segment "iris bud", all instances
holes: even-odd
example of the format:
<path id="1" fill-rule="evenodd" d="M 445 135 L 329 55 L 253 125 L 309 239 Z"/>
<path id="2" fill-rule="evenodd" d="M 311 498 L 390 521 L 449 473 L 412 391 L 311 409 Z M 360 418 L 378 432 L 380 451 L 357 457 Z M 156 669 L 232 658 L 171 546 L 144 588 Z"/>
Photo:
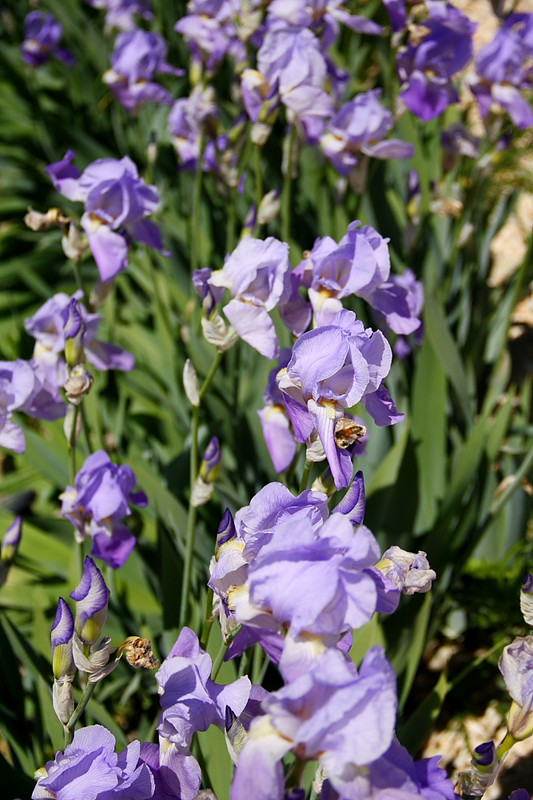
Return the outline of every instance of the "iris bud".
<path id="1" fill-rule="evenodd" d="M 77 588 L 69 596 L 76 601 L 76 612 L 75 627 L 77 635 L 86 646 L 95 642 L 101 633 L 107 617 L 108 610 L 109 592 L 102 574 L 92 559 L 88 555 L 85 560 L 83 576 Z"/>

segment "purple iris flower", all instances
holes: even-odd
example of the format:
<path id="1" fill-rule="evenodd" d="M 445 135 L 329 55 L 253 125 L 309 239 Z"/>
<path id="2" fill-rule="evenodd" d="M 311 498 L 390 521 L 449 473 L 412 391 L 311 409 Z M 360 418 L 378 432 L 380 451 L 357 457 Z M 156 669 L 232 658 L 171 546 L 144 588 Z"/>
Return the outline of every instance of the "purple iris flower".
<path id="1" fill-rule="evenodd" d="M 18 359 L 12 362 L 0 362 L 0 445 L 16 452 L 25 452 L 25 440 L 22 428 L 11 419 L 13 411 L 22 411 L 32 417 L 49 420 L 55 420 L 64 416 L 66 407 L 60 396 L 57 385 L 51 386 L 47 384 L 45 375 L 43 375 L 37 362 Z"/>
<path id="2" fill-rule="evenodd" d="M 309 519 L 291 520 L 277 526 L 273 537 L 249 564 L 247 582 L 251 602 L 258 607 L 269 610 L 276 621 L 288 628 L 292 637 L 305 633 L 321 637 L 329 635 L 343 635 L 352 628 L 358 628 L 367 623 L 377 608 L 377 588 L 372 573 L 365 571 L 379 561 L 380 549 L 375 537 L 365 526 L 360 526 L 354 531 L 353 525 L 346 516 L 334 512 L 316 533 Z M 239 621 L 238 607 L 235 615 Z"/>
<path id="3" fill-rule="evenodd" d="M 406 0 L 382 0 L 385 6 L 390 18 L 392 28 L 394 32 L 402 31 L 407 26 L 407 21 Z"/>
<path id="4" fill-rule="evenodd" d="M 354 482 L 336 509 L 335 514 L 328 519 L 327 494 L 307 490 L 295 498 L 283 484 L 272 483 L 263 488 L 246 507 L 237 512 L 235 524 L 227 511 L 219 529 L 216 554 L 209 583 L 219 599 L 219 611 L 223 631 L 230 631 L 239 621 L 244 627 L 231 643 L 228 657 L 233 658 L 258 640 L 274 662 L 279 663 L 286 642 L 281 633 L 287 627 L 291 637 L 312 633 L 324 645 L 335 646 L 350 627 L 359 627 L 377 609 L 387 611 L 394 610 L 381 602 L 385 582 L 373 566 L 379 560 L 379 549 L 373 535 L 360 524 L 364 515 L 364 487 L 362 474 L 358 473 Z M 388 599 L 400 594 L 392 583 L 385 588 L 389 593 Z M 360 525 L 354 533 L 353 525 Z"/>
<path id="5" fill-rule="evenodd" d="M 133 470 L 126 465 L 118 466 L 113 464 L 105 451 L 100 450 L 89 456 L 75 478 L 75 487 L 68 486 L 62 496 L 62 506 L 61 513 L 74 524 L 76 541 L 84 541 L 92 537 L 92 554 L 114 568 L 123 566 L 135 544 L 135 536 L 120 522 L 124 517 L 131 514 L 130 503 L 141 507 L 147 505 L 146 495 L 142 492 L 133 492 L 136 480 Z"/>
<path id="6" fill-rule="evenodd" d="M 184 75 L 184 70 L 174 68 L 166 62 L 167 45 L 163 37 L 159 34 L 141 29 L 133 29 L 121 33 L 117 38 L 114 51 L 111 55 L 111 69 L 104 74 L 103 80 L 112 90 L 127 110 L 136 111 L 150 102 L 171 105 L 173 101 L 172 95 L 165 89 L 153 80 L 155 73 L 159 72 L 176 75 Z"/>
<path id="7" fill-rule="evenodd" d="M 127 266 L 129 242 L 134 239 L 162 251 L 161 235 L 157 225 L 145 218 L 156 211 L 159 201 L 156 187 L 148 185 L 139 177 L 136 166 L 127 156 L 119 160 L 109 158 L 96 160 L 81 173 L 70 163 L 76 154 L 70 149 L 63 159 L 48 166 L 47 171 L 56 189 L 70 200 L 85 202 L 85 210 L 81 220 L 103 282 L 110 281 Z"/>
<path id="8" fill-rule="evenodd" d="M 30 398 L 34 391 L 35 383 L 34 374 L 27 362 L 21 360 L 13 362 L 0 362 L 0 445 L 19 453 L 25 451 L 25 438 L 21 427 L 11 420 L 12 413 L 23 406 Z"/>
<path id="9" fill-rule="evenodd" d="M 328 507 L 327 496 L 320 492 L 306 490 L 295 497 L 282 483 L 273 482 L 264 487 L 252 499 L 249 505 L 242 508 L 235 514 L 235 522 L 237 534 L 245 543 L 245 555 L 249 558 L 257 553 L 271 538 L 276 527 L 284 521 L 295 521 L 299 518 L 304 518 L 310 521 L 314 530 L 318 529 L 328 517 Z"/>
<path id="10" fill-rule="evenodd" d="M 390 259 L 388 247 L 388 239 L 383 238 L 372 226 L 361 226 L 357 220 L 349 224 L 347 233 L 338 244 L 329 236 L 317 239 L 305 259 L 296 267 L 295 271 L 309 291 L 309 297 L 314 314 L 314 325 L 318 327 L 331 324 L 332 319 L 342 310 L 342 299 L 354 295 L 361 297 L 367 300 L 381 284 L 389 279 L 390 271 Z"/>
<path id="11" fill-rule="evenodd" d="M 237 63 L 244 62 L 246 55 L 245 48 L 239 40 L 234 22 L 235 17 L 229 0 L 190 0 L 187 6 L 188 14 L 177 22 L 174 29 L 183 35 L 191 51 L 194 61 L 204 65 L 207 71 L 211 72 L 224 57 L 228 53 L 237 59 Z"/>
<path id="12" fill-rule="evenodd" d="M 51 13 L 46 13 L 36 10 L 27 15 L 25 21 L 25 38 L 21 46 L 22 56 L 27 63 L 34 67 L 42 65 L 52 55 L 61 60 L 69 66 L 73 65 L 75 60 L 69 49 L 58 47 L 63 34 L 62 27 Z"/>
<path id="13" fill-rule="evenodd" d="M 212 158 L 212 147 L 216 131 L 218 112 L 212 87 L 203 88 L 201 85 L 194 87 L 189 97 L 178 99 L 173 105 L 168 118 L 168 129 L 183 169 L 196 170 L 203 146 L 203 161 L 202 168 L 207 171 L 213 170 L 217 167 Z"/>
<path id="14" fill-rule="evenodd" d="M 140 758 L 140 742 L 132 741 L 118 756 L 115 750 L 115 739 L 111 732 L 99 724 L 76 730 L 71 744 L 66 747 L 64 753 L 58 752 L 53 761 L 47 762 L 32 794 L 32 800 L 79 800 L 80 796 L 88 800 L 126 800 L 131 797 L 140 800 L 149 800 L 154 794 L 154 780 L 149 768 Z"/>
<path id="15" fill-rule="evenodd" d="M 200 766 L 194 757 L 189 753 L 179 748 L 167 739 L 159 736 L 159 744 L 141 743 L 140 759 L 148 765 L 153 776 L 155 784 L 153 800 L 193 800 L 197 797 L 202 778 Z"/>
<path id="16" fill-rule="evenodd" d="M 236 601 L 236 590 L 244 589 L 240 592 L 241 608 L 241 617 L 244 613 L 243 604 L 247 602 L 248 590 L 245 586 L 249 562 L 272 537 L 277 526 L 286 521 L 296 522 L 300 518 L 309 519 L 313 530 L 319 528 L 328 515 L 327 497 L 324 493 L 307 490 L 296 497 L 282 484 L 275 482 L 267 485 L 251 500 L 250 504 L 237 512 L 234 523 L 228 511 L 221 524 L 217 538 L 216 559 L 209 582 L 220 601 L 219 607 L 221 624 L 224 631 L 229 631 L 236 626 L 235 614 L 231 607 Z M 228 654 L 228 659 L 240 654 L 259 640 L 273 662 L 279 663 L 284 641 L 280 635 L 280 625 L 268 614 L 264 614 L 262 620 L 257 618 L 257 608 L 250 611 L 254 617 L 254 628 L 246 626 L 232 641 Z"/>
<path id="17" fill-rule="evenodd" d="M 291 352 L 288 348 L 281 351 L 277 367 L 270 371 L 266 388 L 263 398 L 266 404 L 264 408 L 257 412 L 259 416 L 266 444 L 275 469 L 278 473 L 288 468 L 296 453 L 296 442 L 290 427 L 290 420 L 285 407 L 282 394 L 277 384 L 276 377 L 280 368 L 286 367 L 290 359 Z"/>
<path id="18" fill-rule="evenodd" d="M 511 14 L 496 34 L 493 40 L 482 48 L 475 60 L 475 67 L 478 78 L 471 82 L 471 88 L 478 102 L 482 116 L 487 116 L 493 103 L 497 103 L 506 110 L 516 126 L 521 129 L 525 129 L 533 125 L 533 113 L 529 103 L 522 94 L 522 90 L 530 90 L 532 86 L 532 79 L 530 63 L 533 52 L 533 14 Z"/>
<path id="19" fill-rule="evenodd" d="M 153 14 L 152 7 L 149 0 L 86 0 L 90 5 L 97 8 L 106 8 L 106 14 L 105 26 L 108 31 L 114 28 L 121 30 L 132 30 L 135 26 L 134 15 L 137 14 L 146 19 L 153 19 Z"/>
<path id="20" fill-rule="evenodd" d="M 414 152 L 414 145 L 395 139 L 384 139 L 395 123 L 391 113 L 380 104 L 381 90 L 377 89 L 370 92 L 358 95 L 355 99 L 345 103 L 330 121 L 325 132 L 320 141 L 323 150 L 334 166 L 341 175 L 348 175 L 358 162 L 359 153 L 382 159 L 395 158 L 410 158 Z"/>
<path id="21" fill-rule="evenodd" d="M 215 288 L 224 287 L 230 291 L 232 298 L 224 308 L 224 313 L 241 338 L 266 357 L 272 359 L 276 357 L 279 351 L 279 345 L 273 322 L 268 313 L 289 298 L 291 290 L 288 245 L 270 237 L 265 240 L 246 238 L 241 241 L 233 252 L 226 259 L 222 269 L 212 272 L 208 282 L 210 286 Z"/>
<path id="22" fill-rule="evenodd" d="M 303 334 L 294 345 L 292 357 L 287 367 L 278 374 L 278 380 L 297 440 L 304 443 L 315 431 L 320 438 L 337 488 L 348 486 L 351 481 L 353 469 L 350 453 L 339 445 L 335 436 L 337 423 L 344 415 L 344 411 L 361 401 L 378 425 L 394 424 L 404 418 L 397 411 L 383 384 L 392 363 L 392 350 L 381 332 L 365 328 L 352 311 L 343 310 L 333 319 L 331 324 Z"/>
<path id="23" fill-rule="evenodd" d="M 244 106 L 249 117 L 255 124 L 252 129 L 252 140 L 256 143 L 264 143 L 270 132 L 271 127 L 275 120 L 281 103 L 276 82 L 270 85 L 267 79 L 256 69 L 244 69 L 241 78 L 241 92 Z"/>
<path id="24" fill-rule="evenodd" d="M 388 280 L 382 283 L 369 295 L 365 298 L 378 314 L 379 318 L 383 318 L 389 328 L 397 334 L 408 335 L 420 329 L 422 325 L 421 316 L 424 303 L 424 293 L 422 283 L 417 280 L 412 270 L 406 269 L 402 275 L 391 275 Z"/>
<path id="25" fill-rule="evenodd" d="M 352 662 L 336 649 L 329 649 L 310 662 L 304 672 L 261 702 L 266 713 L 252 722 L 249 735 L 240 754 L 231 791 L 231 800 L 279 800 L 283 797 L 284 783 L 281 758 L 292 749 L 303 760 L 318 760 L 335 789 L 349 787 L 350 795 L 343 792 L 341 796 L 356 800 L 357 774 L 387 751 L 393 739 L 397 703 L 394 671 L 385 658 L 382 648 L 374 647 L 367 653 L 358 673 Z"/>
<path id="26" fill-rule="evenodd" d="M 348 777 L 340 776 L 335 780 L 335 791 L 328 780 L 324 785 L 322 793 L 327 800 L 338 798 L 345 800 L 378 800 L 390 797 L 414 798 L 419 797 L 428 800 L 454 800 L 458 797 L 454 793 L 453 782 L 446 776 L 446 771 L 438 766 L 440 756 L 414 761 L 406 749 L 394 738 L 389 749 L 379 758 L 361 769 L 357 769 Z"/>
<path id="27" fill-rule="evenodd" d="M 323 132 L 325 122 L 333 113 L 333 102 L 325 87 L 328 76 L 328 67 L 318 39 L 309 29 L 296 26 L 288 26 L 278 21 L 273 21 L 267 31 L 257 55 L 257 68 L 270 90 L 275 88 L 283 105 L 287 108 L 290 119 L 300 123 L 309 142 L 314 144 Z"/>
<path id="28" fill-rule="evenodd" d="M 324 50 L 334 44 L 338 38 L 339 32 L 339 22 L 356 32 L 375 35 L 379 35 L 382 31 L 382 27 L 367 18 L 350 14 L 348 10 L 344 8 L 346 0 L 293 0 L 289 2 L 285 0 L 273 0 L 268 7 L 268 14 L 283 20 L 291 25 L 307 28 L 320 35 Z"/>
<path id="29" fill-rule="evenodd" d="M 184 627 L 172 650 L 162 664 L 156 676 L 159 688 L 162 711 L 158 726 L 159 735 L 175 747 L 169 749 L 180 755 L 186 755 L 194 734 L 199 731 L 205 731 L 213 724 L 223 729 L 225 724 L 227 705 L 238 717 L 244 709 L 250 696 L 251 686 L 248 677 L 242 677 L 227 685 L 220 685 L 211 680 L 210 676 L 212 667 L 211 657 L 200 648 L 198 638 L 191 629 Z"/>
<path id="30" fill-rule="evenodd" d="M 451 80 L 453 76 L 469 63 L 472 57 L 472 36 L 477 26 L 455 7 L 440 0 L 428 0 L 429 18 L 423 22 L 423 27 L 428 33 L 415 45 L 411 40 L 405 49 L 397 55 L 397 65 L 400 78 L 404 85 L 401 97 L 410 110 L 425 121 L 429 121 L 443 112 L 448 105 L 459 99 Z"/>
<path id="31" fill-rule="evenodd" d="M 87 361 L 100 370 L 118 369 L 128 371 L 134 368 L 134 358 L 132 354 L 113 344 L 100 341 L 96 339 L 98 327 L 102 319 L 101 315 L 89 313 L 79 301 L 84 296 L 80 290 L 70 297 L 64 293 L 57 293 L 44 303 L 33 316 L 25 319 L 25 330 L 37 340 L 34 351 L 34 360 L 48 377 L 48 383 L 59 388 L 63 387 L 67 376 L 66 364 L 64 355 L 68 339 L 81 337 L 78 346 L 83 352 Z"/>

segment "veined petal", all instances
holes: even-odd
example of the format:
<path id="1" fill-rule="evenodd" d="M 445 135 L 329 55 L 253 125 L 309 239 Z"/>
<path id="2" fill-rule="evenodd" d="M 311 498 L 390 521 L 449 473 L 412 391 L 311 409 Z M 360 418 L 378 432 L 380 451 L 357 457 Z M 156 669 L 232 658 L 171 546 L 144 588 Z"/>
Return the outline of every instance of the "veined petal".
<path id="1" fill-rule="evenodd" d="M 270 359 L 276 358 L 279 351 L 279 345 L 273 322 L 264 308 L 233 299 L 224 308 L 224 313 L 241 338 L 253 347 L 262 355 Z"/>

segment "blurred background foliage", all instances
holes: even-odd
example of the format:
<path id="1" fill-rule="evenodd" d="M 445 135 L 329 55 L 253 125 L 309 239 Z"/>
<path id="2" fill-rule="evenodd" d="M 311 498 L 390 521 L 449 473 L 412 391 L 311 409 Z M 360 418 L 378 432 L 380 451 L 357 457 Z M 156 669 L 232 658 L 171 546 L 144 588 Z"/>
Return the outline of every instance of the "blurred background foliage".
<path id="1" fill-rule="evenodd" d="M 380 430 L 370 421 L 368 452 L 358 465 L 364 472 L 368 498 L 366 522 L 383 545 L 425 550 L 439 577 L 431 594 L 407 599 L 391 620 L 374 621 L 356 635 L 354 658 L 358 659 L 372 642 L 383 641 L 397 671 L 403 708 L 399 736 L 415 752 L 437 720 L 441 708 L 465 709 L 474 683 L 482 676 L 489 700 L 497 686 L 495 664 L 502 645 L 521 629 L 517 590 L 532 561 L 532 327 L 524 308 L 533 278 L 530 228 L 518 232 L 518 254 L 504 251 L 505 274 L 496 274 L 496 242 L 531 189 L 531 135 L 500 127 L 496 135 L 485 132 L 480 158 L 446 158 L 440 139 L 443 128 L 468 118 L 469 111 L 455 107 L 433 122 L 423 123 L 407 113 L 398 122 L 394 134 L 416 145 L 413 159 L 371 163 L 362 195 L 344 182 L 314 148 L 300 146 L 293 195 L 290 241 L 293 266 L 320 234 L 340 238 L 353 218 L 371 225 L 390 240 L 392 263 L 398 272 L 409 266 L 425 287 L 424 342 L 405 359 L 395 361 L 388 386 L 406 422 Z M 148 182 L 156 183 L 163 201 L 156 217 L 171 257 L 133 247 L 129 266 L 103 307 L 102 337 L 134 352 L 137 368 L 131 373 L 99 373 L 85 405 L 93 448 L 107 448 L 115 461 L 130 464 L 149 499 L 148 508 L 136 510 L 131 523 L 140 540 L 126 566 L 111 576 L 112 602 L 107 630 L 117 642 L 134 633 L 151 637 L 159 657 L 167 653 L 177 634 L 188 495 L 189 410 L 181 380 L 185 359 L 190 356 L 201 378 L 208 373 L 215 351 L 201 336 L 199 304 L 190 280 L 190 221 L 195 175 L 179 169 L 166 127 L 168 108 L 149 105 L 136 116 L 129 115 L 102 81 L 114 40 L 103 32 L 103 13 L 78 0 L 49 0 L 41 7 L 53 12 L 65 30 L 63 40 L 77 56 L 73 69 L 53 60 L 34 70 L 19 55 L 28 3 L 0 3 L 0 359 L 30 358 L 33 344 L 23 323 L 53 292 L 74 292 L 76 283 L 56 230 L 35 233 L 23 225 L 28 206 L 44 212 L 55 205 L 76 216 L 80 208 L 56 193 L 43 168 L 72 148 L 82 169 L 95 158 L 131 156 Z M 1 591 L 0 772 L 16 795 L 29 796 L 33 770 L 62 746 L 62 730 L 52 710 L 49 632 L 59 595 L 67 595 L 78 582 L 71 525 L 59 516 L 60 494 L 68 482 L 68 456 L 62 424 L 20 418 L 28 441 L 25 455 L 0 453 L 0 528 L 6 529 L 15 514 L 25 515 L 21 553 Z M 200 630 L 206 603 L 205 581 L 219 521 L 226 506 L 234 512 L 275 476 L 256 416 L 271 365 L 241 341 L 225 357 L 201 409 L 201 448 L 216 434 L 222 443 L 223 464 L 213 501 L 199 510 L 196 534 L 194 589 L 198 600 L 190 626 Z M 243 139 L 238 171 L 246 177 L 243 195 L 204 174 L 198 222 L 198 265 L 218 268 L 237 241 L 243 220 L 255 196 L 253 148 Z M 133 734 L 147 740 L 154 734 L 158 705 L 153 674 L 134 673 L 122 663 L 98 690 L 85 720 L 105 723 L 123 745 Z M 335 54 L 352 72 L 351 92 L 380 85 L 389 104 L 398 91 L 389 44 L 344 30 Z M 150 27 L 166 36 L 172 66 L 187 66 L 189 53 L 173 26 L 186 4 L 158 0 Z M 282 119 L 262 152 L 263 191 L 281 187 Z M 230 769 L 218 730 L 207 736 L 204 756 L 216 786 L 222 787 Z M 458 643 L 460 656 L 438 675 L 424 671 L 425 655 L 447 641 Z M 223 128 L 236 120 L 229 75 L 223 71 L 216 80 Z M 176 98 L 188 94 L 188 78 L 165 77 L 164 83 Z M 92 286 L 98 273 L 90 256 L 82 262 L 83 281 Z M 381 5 L 352 6 L 352 10 L 381 18 Z M 421 193 L 409 196 L 409 173 L 417 169 Z M 282 236 L 277 218 L 266 227 L 265 234 Z M 227 664 L 221 678 L 234 678 L 238 665 Z M 353 307 L 366 322 L 367 309 L 358 300 Z"/>

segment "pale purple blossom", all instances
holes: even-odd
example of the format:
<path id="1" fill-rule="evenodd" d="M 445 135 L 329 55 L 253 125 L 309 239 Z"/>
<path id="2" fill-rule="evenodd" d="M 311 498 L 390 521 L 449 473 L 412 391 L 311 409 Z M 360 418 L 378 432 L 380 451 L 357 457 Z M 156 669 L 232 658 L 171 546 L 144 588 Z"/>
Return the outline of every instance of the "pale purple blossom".
<path id="1" fill-rule="evenodd" d="M 121 30 L 132 30 L 135 26 L 134 15 L 138 15 L 147 20 L 154 18 L 150 0 L 86 0 L 91 6 L 98 8 L 106 8 L 105 26 L 108 31 L 114 28 Z"/>
<path id="2" fill-rule="evenodd" d="M 399 75 L 403 85 L 401 97 L 411 111 L 425 121 L 429 121 L 443 112 L 448 105 L 458 101 L 458 95 L 451 79 L 468 64 L 472 57 L 472 37 L 477 25 L 455 7 L 441 0 L 428 0 L 427 5 L 429 16 L 423 23 L 424 37 L 415 44 L 410 40 L 406 47 L 398 53 L 397 64 Z"/>
<path id="3" fill-rule="evenodd" d="M 157 210 L 159 199 L 156 187 L 148 185 L 139 177 L 137 167 L 127 156 L 119 160 L 110 158 L 100 159 L 92 163 L 82 173 L 70 163 L 76 154 L 70 149 L 61 160 L 48 166 L 47 171 L 56 189 L 70 200 L 85 202 L 85 210 L 81 221 L 103 282 L 110 281 L 127 266 L 129 243 L 134 239 L 162 251 L 162 243 L 160 231 L 154 223 L 146 218 Z"/>
<path id="4" fill-rule="evenodd" d="M 88 800 L 126 800 L 131 797 L 137 800 L 149 800 L 154 794 L 154 780 L 149 768 L 140 758 L 140 742 L 132 741 L 119 755 L 115 751 L 115 739 L 111 732 L 99 724 L 76 730 L 72 743 L 66 747 L 64 753 L 57 752 L 54 761 L 48 761 L 42 770 L 32 795 L 32 800 L 78 800 L 81 796 Z"/>
<path id="5" fill-rule="evenodd" d="M 148 103 L 158 103 L 171 105 L 173 101 L 172 95 L 153 79 L 157 72 L 183 76 L 184 70 L 174 68 L 166 61 L 167 45 L 163 37 L 157 33 L 140 29 L 135 29 L 122 32 L 117 38 L 114 51 L 111 55 L 111 69 L 104 74 L 103 79 L 128 111 L 136 111 Z"/>
<path id="6" fill-rule="evenodd" d="M 71 297 L 62 292 L 54 295 L 45 302 L 35 314 L 25 320 L 25 329 L 36 341 L 33 357 L 35 363 L 39 365 L 42 373 L 47 375 L 47 384 L 59 388 L 64 386 L 67 375 L 67 367 L 65 359 L 65 347 L 68 339 L 79 338 L 78 346 L 87 361 L 99 370 L 116 369 L 126 371 L 133 369 L 135 364 L 133 355 L 114 344 L 103 342 L 96 338 L 98 327 L 102 319 L 101 315 L 89 313 L 81 302 L 84 293 L 79 290 Z"/>
<path id="7" fill-rule="evenodd" d="M 22 56 L 27 63 L 34 67 L 39 66 L 46 62 L 50 56 L 55 56 L 69 66 L 74 65 L 74 58 L 70 50 L 59 46 L 63 33 L 62 27 L 52 14 L 34 10 L 27 15 L 25 21 L 25 38 L 21 46 Z"/>
<path id="8" fill-rule="evenodd" d="M 372 573 L 365 571 L 379 560 L 379 546 L 373 534 L 363 525 L 355 529 L 347 516 L 334 512 L 315 533 L 310 519 L 289 520 L 276 526 L 274 535 L 249 564 L 247 582 L 251 603 L 269 611 L 277 622 L 287 628 L 292 637 L 303 633 L 318 636 L 341 636 L 351 629 L 356 629 L 367 623 L 377 608 L 377 589 Z M 237 607 L 236 618 L 240 621 Z"/>
<path id="9" fill-rule="evenodd" d="M 339 23 L 358 33 L 378 35 L 383 31 L 382 27 L 368 18 L 351 14 L 345 7 L 345 0 L 288 0 L 273 0 L 268 7 L 269 15 L 283 20 L 288 24 L 310 29 L 320 35 L 323 48 L 326 49 L 335 43 L 339 34 Z"/>
<path id="10" fill-rule="evenodd" d="M 125 465 L 114 465 L 105 451 L 100 450 L 89 456 L 76 476 L 74 487 L 68 486 L 62 496 L 62 504 L 61 513 L 74 524 L 77 542 L 92 539 L 92 555 L 103 560 L 107 564 L 115 568 L 124 564 L 135 544 L 135 537 L 120 521 L 131 514 L 130 504 L 144 507 L 147 503 L 146 495 L 142 492 L 133 492 L 136 480 L 133 470 Z"/>
<path id="11" fill-rule="evenodd" d="M 352 662 L 335 649 L 329 649 L 311 661 L 305 671 L 285 686 L 265 699 L 262 704 L 265 714 L 252 721 L 249 735 L 240 754 L 231 791 L 231 800 L 282 800 L 284 783 L 281 760 L 286 753 L 293 749 L 302 760 L 318 760 L 333 786 L 343 789 L 343 797 L 356 798 L 356 783 L 360 768 L 369 765 L 387 751 L 393 739 L 397 703 L 394 671 L 379 647 L 374 647 L 367 653 L 358 673 Z M 350 794 L 344 793 L 347 786 Z"/>
<path id="12" fill-rule="evenodd" d="M 531 59 L 533 55 L 533 14 L 510 14 L 492 40 L 482 48 L 475 60 L 476 77 L 471 80 L 470 86 L 478 102 L 482 117 L 487 117 L 493 105 L 504 108 L 519 129 L 525 129 L 533 125 L 533 112 L 529 102 L 521 92 L 532 89 Z"/>
<path id="13" fill-rule="evenodd" d="M 146 763 L 149 767 L 155 782 L 153 800 L 194 800 L 197 796 L 202 777 L 200 767 L 196 759 L 187 751 L 179 748 L 167 739 L 159 736 L 159 744 L 141 743 L 140 757 L 142 762 Z"/>
<path id="14" fill-rule="evenodd" d="M 336 424 L 344 415 L 344 411 L 361 401 L 378 425 L 393 424 L 403 418 L 397 411 L 383 384 L 391 366 L 392 354 L 390 346 L 381 332 L 365 328 L 352 311 L 342 310 L 329 324 L 304 334 L 294 344 L 292 357 L 286 369 L 279 372 L 278 380 L 297 440 L 304 443 L 315 431 L 322 443 L 337 488 L 348 486 L 351 481 L 353 469 L 350 453 L 337 444 L 335 433 Z"/>
<path id="15" fill-rule="evenodd" d="M 175 101 L 170 112 L 168 120 L 168 129 L 182 169 L 196 170 L 202 154 L 202 169 L 213 172 L 216 168 L 214 154 L 214 141 L 216 137 L 218 112 L 212 87 L 203 87 L 199 85 L 194 88 L 189 96 Z"/>
<path id="16" fill-rule="evenodd" d="M 402 275 L 390 275 L 388 280 L 380 284 L 372 293 L 368 294 L 365 298 L 376 312 L 379 320 L 383 320 L 394 333 L 406 336 L 420 330 L 422 326 L 421 316 L 424 304 L 424 292 L 422 283 L 418 281 L 412 270 L 406 269 Z"/>
<path id="17" fill-rule="evenodd" d="M 32 417 L 49 420 L 56 420 L 65 415 L 65 404 L 61 399 L 57 385 L 49 385 L 37 362 L 19 359 L 11 362 L 0 362 L 0 445 L 16 452 L 25 452 L 25 438 L 21 427 L 11 419 L 13 411 L 22 411 Z"/>
<path id="18" fill-rule="evenodd" d="M 383 237 L 371 226 L 361 226 L 357 220 L 349 224 L 347 232 L 338 244 L 329 235 L 316 240 L 312 249 L 294 271 L 299 277 L 303 286 L 307 287 L 313 312 L 314 324 L 318 327 L 330 324 L 343 307 L 341 299 L 355 295 L 367 300 L 378 287 L 390 278 L 390 258 L 387 239 Z"/>
<path id="19" fill-rule="evenodd" d="M 379 758 L 362 768 L 356 769 L 346 778 L 341 776 L 335 780 L 336 792 L 329 781 L 325 782 L 321 796 L 325 800 L 355 800 L 384 800 L 394 797 L 412 800 L 417 797 L 429 800 L 456 800 L 452 781 L 448 778 L 445 770 L 438 766 L 439 756 L 414 761 L 410 754 L 394 737 L 389 749 Z"/>
<path id="20" fill-rule="evenodd" d="M 317 142 L 323 131 L 326 120 L 331 117 L 333 110 L 333 102 L 325 87 L 328 76 L 328 67 L 318 39 L 309 29 L 285 25 L 280 22 L 269 27 L 257 55 L 257 68 L 267 87 L 266 95 L 274 89 L 288 112 L 289 120 L 300 123 L 307 139 L 311 143 Z"/>
<path id="21" fill-rule="evenodd" d="M 162 664 L 156 676 L 158 682 L 162 712 L 158 724 L 159 734 L 183 751 L 188 749 L 195 733 L 199 731 L 204 731 L 213 724 L 223 729 L 225 724 L 226 706 L 230 706 L 237 716 L 244 710 L 250 696 L 251 686 L 248 677 L 242 677 L 227 685 L 219 685 L 210 678 L 212 663 L 211 657 L 201 649 L 197 636 L 186 626 L 181 632 L 174 646 Z"/>
<path id="22" fill-rule="evenodd" d="M 266 444 L 275 469 L 278 473 L 288 468 L 296 453 L 296 441 L 290 427 L 290 420 L 283 401 L 283 397 L 276 380 L 279 369 L 286 367 L 291 356 L 291 350 L 286 348 L 281 351 L 277 367 L 270 371 L 265 392 L 263 396 L 265 406 L 257 412 L 260 419 L 262 429 Z"/>
<path id="23" fill-rule="evenodd" d="M 25 451 L 25 438 L 21 427 L 11 419 L 12 413 L 25 404 L 30 398 L 34 390 L 35 381 L 33 372 L 27 362 L 20 360 L 15 362 L 0 362 L 0 445 L 19 453 Z"/>
<path id="24" fill-rule="evenodd" d="M 226 513 L 218 530 L 216 558 L 212 566 L 209 584 L 219 599 L 220 620 L 224 631 L 236 626 L 234 606 L 239 598 L 241 618 L 247 604 L 253 620 L 253 627 L 245 626 L 232 642 L 228 651 L 228 658 L 232 658 L 241 653 L 258 640 L 272 660 L 278 664 L 283 647 L 283 640 L 280 634 L 280 625 L 266 612 L 258 620 L 257 608 L 248 605 L 248 590 L 245 586 L 247 576 L 248 564 L 272 537 L 277 527 L 285 522 L 297 523 L 299 519 L 308 519 L 314 531 L 318 529 L 328 516 L 327 497 L 324 493 L 306 490 L 296 497 L 282 484 L 275 482 L 263 487 L 252 499 L 250 504 L 237 512 L 234 523 L 230 513 Z"/>
<path id="25" fill-rule="evenodd" d="M 383 159 L 394 158 L 410 158 L 414 152 L 414 145 L 395 139 L 385 139 L 394 124 L 393 116 L 381 103 L 381 90 L 378 89 L 358 95 L 352 100 L 344 104 L 328 123 L 326 131 L 320 139 L 321 148 L 341 175 L 348 175 L 357 164 L 361 153 L 367 156 Z"/>
<path id="26" fill-rule="evenodd" d="M 272 359 L 276 357 L 279 351 L 279 344 L 273 322 L 268 313 L 289 298 L 291 290 L 288 245 L 272 237 L 265 240 L 250 238 L 243 239 L 225 261 L 222 269 L 212 272 L 208 282 L 211 287 L 216 288 L 223 287 L 229 290 L 232 298 L 224 307 L 224 313 L 240 337 L 266 357 Z"/>
<path id="27" fill-rule="evenodd" d="M 354 627 L 361 627 L 377 609 L 389 612 L 395 608 L 391 595 L 399 598 L 399 592 L 391 582 L 387 583 L 373 566 L 379 560 L 379 548 L 371 532 L 361 524 L 365 506 L 363 477 L 359 472 L 351 487 L 328 519 L 327 495 L 307 490 L 295 498 L 283 484 L 270 483 L 252 499 L 250 505 L 238 511 L 234 522 L 227 511 L 219 528 L 215 558 L 212 563 L 209 584 L 218 597 L 218 608 L 223 631 L 231 631 L 238 622 L 244 627 L 230 645 L 227 658 L 233 658 L 258 640 L 274 663 L 279 663 L 290 637 L 300 649 L 299 637 L 311 635 L 319 648 L 342 646 L 343 637 Z"/>
<path id="28" fill-rule="evenodd" d="M 385 6 L 390 18 L 392 28 L 394 32 L 402 31 L 407 26 L 407 21 L 406 0 L 382 0 Z"/>
<path id="29" fill-rule="evenodd" d="M 183 35 L 191 51 L 193 60 L 203 65 L 208 72 L 212 72 L 227 53 L 233 56 L 238 63 L 244 61 L 246 56 L 246 50 L 239 38 L 235 23 L 236 17 L 228 0 L 189 0 L 187 7 L 188 13 L 177 22 L 174 29 Z"/>

